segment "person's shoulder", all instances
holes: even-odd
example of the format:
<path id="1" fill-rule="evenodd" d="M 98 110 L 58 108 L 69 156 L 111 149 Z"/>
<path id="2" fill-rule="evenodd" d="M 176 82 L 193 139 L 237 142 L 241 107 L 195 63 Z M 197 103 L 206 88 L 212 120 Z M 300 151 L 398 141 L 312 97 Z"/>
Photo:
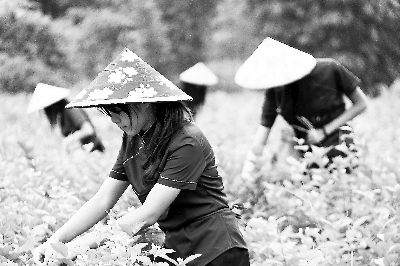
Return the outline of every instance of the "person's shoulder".
<path id="1" fill-rule="evenodd" d="M 308 76 L 309 77 L 318 77 L 333 74 L 341 71 L 339 70 L 344 68 L 336 59 L 330 58 L 317 58 L 317 62 L 315 67 L 312 71 Z"/>
<path id="2" fill-rule="evenodd" d="M 341 66 L 341 65 L 336 59 L 332 58 L 317 58 L 316 68 L 317 67 L 327 67 L 331 66 L 332 67 Z"/>
<path id="3" fill-rule="evenodd" d="M 337 69 L 344 68 L 344 67 L 340 62 L 333 58 L 317 58 L 317 61 L 316 68 L 324 70 L 331 69 Z"/>
<path id="4" fill-rule="evenodd" d="M 188 122 L 184 124 L 183 125 L 180 131 L 182 133 L 180 134 L 182 137 L 186 137 L 198 139 L 198 138 L 203 136 L 203 133 L 199 127 L 193 122 Z"/>
<path id="5" fill-rule="evenodd" d="M 175 134 L 172 140 L 171 147 L 177 146 L 181 146 L 187 144 L 195 145 L 199 143 L 204 137 L 203 133 L 199 127 L 193 122 L 186 122 Z"/>

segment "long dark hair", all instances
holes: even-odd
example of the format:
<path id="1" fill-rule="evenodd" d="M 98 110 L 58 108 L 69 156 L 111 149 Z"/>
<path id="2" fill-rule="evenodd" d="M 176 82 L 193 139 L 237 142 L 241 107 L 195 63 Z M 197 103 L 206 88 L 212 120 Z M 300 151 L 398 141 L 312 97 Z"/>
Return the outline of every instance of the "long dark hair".
<path id="1" fill-rule="evenodd" d="M 45 114 L 48 119 L 51 126 L 53 128 L 56 126 L 58 117 L 62 112 L 65 108 L 65 107 L 68 103 L 69 102 L 65 99 L 63 99 L 45 108 L 44 109 Z"/>
<path id="2" fill-rule="evenodd" d="M 178 101 L 176 102 L 160 102 L 150 103 L 155 120 L 154 124 L 145 132 L 141 132 L 140 134 L 144 142 L 143 150 L 145 155 L 142 164 L 144 171 L 143 183 L 147 186 L 156 184 L 162 169 L 159 169 L 160 164 L 174 134 L 186 123 L 192 121 L 192 116 L 190 111 L 182 102 Z M 115 105 L 107 105 L 97 108 L 106 115 L 111 116 L 110 112 L 115 112 L 116 108 L 117 108 L 126 113 L 131 117 L 137 112 L 132 104 L 119 104 Z"/>

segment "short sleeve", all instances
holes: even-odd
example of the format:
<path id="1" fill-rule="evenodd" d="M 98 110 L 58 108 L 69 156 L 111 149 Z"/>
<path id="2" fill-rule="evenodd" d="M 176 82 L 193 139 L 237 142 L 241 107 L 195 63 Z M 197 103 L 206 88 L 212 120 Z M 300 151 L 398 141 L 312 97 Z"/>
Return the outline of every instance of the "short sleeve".
<path id="1" fill-rule="evenodd" d="M 122 143 L 117 159 L 111 171 L 110 172 L 109 177 L 119 180 L 124 181 L 128 181 L 127 175 L 123 164 L 126 151 L 126 139 L 124 136 Z"/>
<path id="2" fill-rule="evenodd" d="M 190 142 L 183 145 L 172 151 L 168 157 L 165 165 L 158 181 L 158 183 L 171 187 L 182 189 L 195 190 L 197 186 L 197 183 L 204 170 L 206 166 L 206 163 L 201 144 L 194 139 Z"/>
<path id="3" fill-rule="evenodd" d="M 338 90 L 339 90 L 348 96 L 352 94 L 361 83 L 361 81 L 358 77 L 345 67 L 338 62 L 335 61 L 335 68 L 336 68 L 335 72 L 338 86 Z"/>
<path id="4" fill-rule="evenodd" d="M 262 108 L 261 121 L 261 125 L 267 127 L 272 127 L 276 119 L 277 115 L 276 109 L 277 107 L 275 99 L 274 89 L 267 89 L 265 93 L 265 97 L 264 102 Z"/>

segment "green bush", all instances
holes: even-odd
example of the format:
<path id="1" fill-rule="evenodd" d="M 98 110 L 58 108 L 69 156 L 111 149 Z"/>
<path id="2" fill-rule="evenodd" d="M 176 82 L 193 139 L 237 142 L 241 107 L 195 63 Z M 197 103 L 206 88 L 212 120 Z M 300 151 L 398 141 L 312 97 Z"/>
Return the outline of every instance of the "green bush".
<path id="1" fill-rule="evenodd" d="M 219 172 L 224 179 L 225 189 L 231 203 L 242 203 L 247 209 L 242 210 L 242 229 L 251 253 L 251 266 L 330 266 L 334 265 L 373 266 L 399 266 L 400 213 L 399 156 L 399 109 L 396 94 L 388 92 L 384 97 L 371 100 L 368 111 L 353 120 L 357 145 L 360 147 L 358 155 L 336 160 L 331 168 L 305 168 L 306 163 L 323 161 L 323 149 L 308 155 L 304 161 L 278 159 L 273 165 L 270 161 L 267 150 L 261 174 L 252 180 L 244 180 L 239 173 L 259 120 L 262 102 L 262 92 L 245 91 L 240 93 L 218 92 L 208 93 L 205 105 L 196 118 L 196 122 L 202 129 L 214 148 Z M 78 150 L 68 155 L 59 154 L 61 135 L 51 131 L 45 117 L 38 114 L 26 115 L 24 109 L 15 106 L 27 106 L 28 96 L 20 94 L 15 96 L 5 95 L 0 96 L 0 124 L 5 125 L 0 134 L 0 265 L 32 265 L 31 250 L 62 225 L 81 204 L 93 195 L 112 166 L 118 153 L 121 139 L 121 131 L 97 111 L 87 109 L 106 147 L 106 154 L 88 154 Z M 123 265 L 130 259 L 125 253 L 133 251 L 146 255 L 152 251 L 142 249 L 143 245 L 115 230 L 111 227 L 94 228 L 109 236 L 111 241 L 101 249 L 88 251 L 79 258 L 81 265 L 99 265 L 100 261 L 112 265 Z M 137 206 L 138 200 L 133 192 L 129 189 L 113 210 L 122 215 L 132 206 Z M 283 149 L 279 142 L 279 130 L 284 126 L 278 118 L 268 141 L 268 151 L 282 153 Z M 349 167 L 354 168 L 350 173 L 344 170 Z"/>
<path id="2" fill-rule="evenodd" d="M 56 41 L 59 37 L 51 31 L 50 20 L 39 13 L 30 11 L 22 12 L 9 11 L 0 14 L 0 59 L 1 63 L 0 70 L 2 74 L 0 77 L 1 90 L 8 92 L 32 91 L 38 82 L 49 82 L 55 85 L 61 85 L 65 83 L 65 79 L 64 74 L 68 68 L 65 56 L 60 50 Z"/>
<path id="3" fill-rule="evenodd" d="M 63 78 L 60 73 L 53 70 L 47 66 L 41 61 L 37 59 L 30 60 L 25 56 L 18 56 L 10 57 L 6 54 L 0 54 L 0 84 L 1 90 L 11 93 L 24 92 L 32 92 L 34 89 L 37 83 L 41 82 L 56 85 L 61 85 Z"/>

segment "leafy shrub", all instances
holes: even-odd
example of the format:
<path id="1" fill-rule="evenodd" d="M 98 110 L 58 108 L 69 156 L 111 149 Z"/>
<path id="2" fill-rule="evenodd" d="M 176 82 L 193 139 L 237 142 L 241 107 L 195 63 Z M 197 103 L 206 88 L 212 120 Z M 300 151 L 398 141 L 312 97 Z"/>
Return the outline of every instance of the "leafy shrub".
<path id="1" fill-rule="evenodd" d="M 126 1 L 118 2 L 106 1 L 99 9 L 90 8 L 84 10 L 76 9 L 69 12 L 68 19 L 77 19 L 77 24 L 70 26 L 72 32 L 66 34 L 70 40 L 69 60 L 79 74 L 83 74 L 84 78 L 92 78 L 105 68 L 125 46 L 130 49 L 163 74 L 171 73 L 171 68 L 169 54 L 170 43 L 166 37 L 164 31 L 165 26 L 160 22 L 160 15 L 155 8 L 152 1 Z M 58 26 L 64 33 L 65 22 Z"/>
<path id="2" fill-rule="evenodd" d="M 398 265 L 400 258 L 400 250 L 396 242 L 399 235 L 400 221 L 398 214 L 399 208 L 397 202 L 400 189 L 399 180 L 393 176 L 388 176 L 383 170 L 373 171 L 364 162 L 361 147 L 358 153 L 352 153 L 344 144 L 337 147 L 349 155 L 344 158 L 338 157 L 327 167 L 310 168 L 309 165 L 324 165 L 327 161 L 325 154 L 328 149 L 314 147 L 313 152 L 307 153 L 304 159 L 296 160 L 292 158 L 286 166 L 286 171 L 279 172 L 271 168 L 254 180 L 254 185 L 248 187 L 249 191 L 243 191 L 244 196 L 251 194 L 247 202 L 251 209 L 246 215 L 248 220 L 245 232 L 249 241 L 255 265 L 263 265 L 268 261 L 269 265 L 355 265 Z"/>
<path id="3" fill-rule="evenodd" d="M 307 163 L 324 161 L 323 149 L 317 149 L 303 160 L 293 160 L 271 163 L 267 153 L 260 175 L 249 181 L 243 180 L 240 175 L 241 165 L 257 123 L 257 112 L 253 106 L 261 106 L 262 100 L 259 93 L 245 92 L 238 94 L 215 92 L 208 95 L 206 103 L 196 120 L 214 147 L 221 174 L 225 181 L 225 190 L 231 202 L 243 203 L 241 224 L 250 252 L 252 266 L 270 265 L 301 266 L 353 265 L 388 266 L 399 265 L 400 209 L 400 196 L 398 157 L 398 112 L 397 99 L 392 95 L 370 102 L 370 111 L 355 119 L 354 123 L 359 151 L 358 155 L 335 160 L 329 168 L 306 168 Z M 28 98 L 24 95 L 1 95 L 0 100 L 0 123 L 5 126 L 0 132 L 0 260 L 2 265 L 32 265 L 31 250 L 61 226 L 97 189 L 116 158 L 121 139 L 119 130 L 97 112 L 89 112 L 106 146 L 106 153 L 87 155 L 79 150 L 68 156 L 59 154 L 60 136 L 51 131 L 44 117 L 37 113 L 27 117 L 23 109 L 15 106 L 27 106 Z M 137 243 L 157 242 L 159 238 L 128 239 L 120 230 L 112 230 L 112 217 L 110 227 L 101 224 L 94 229 L 110 235 L 111 241 L 101 249 L 87 251 L 79 259 L 82 266 L 98 262 L 111 263 L 119 251 L 135 253 L 145 261 L 149 252 L 166 252 L 156 247 L 159 243 L 145 246 Z M 127 191 L 115 207 L 115 211 L 122 214 L 138 203 L 132 191 Z M 280 149 L 278 130 L 271 132 L 271 149 Z M 130 257 L 121 256 L 117 263 L 125 263 Z M 345 170 L 352 167 L 351 173 Z M 112 234 L 119 238 L 111 239 Z"/>
<path id="4" fill-rule="evenodd" d="M 2 74 L 0 78 L 1 90 L 9 92 L 13 92 L 32 91 L 38 82 L 50 82 L 55 85 L 61 85 L 66 81 L 62 73 L 69 68 L 66 64 L 65 56 L 60 50 L 56 41 L 59 37 L 51 29 L 50 24 L 50 20 L 36 12 L 32 11 L 17 11 L 7 10 L 0 13 L 0 57 L 1 65 L 0 70 Z"/>
<path id="5" fill-rule="evenodd" d="M 3 91 L 11 93 L 22 92 L 32 92 L 37 84 L 37 83 L 41 82 L 58 85 L 64 84 L 64 82 L 60 82 L 63 78 L 61 74 L 53 70 L 47 66 L 41 61 L 37 59 L 30 60 L 25 56 L 18 56 L 10 57 L 6 53 L 0 54 L 0 71 L 2 74 L 0 78 L 0 85 Z"/>

